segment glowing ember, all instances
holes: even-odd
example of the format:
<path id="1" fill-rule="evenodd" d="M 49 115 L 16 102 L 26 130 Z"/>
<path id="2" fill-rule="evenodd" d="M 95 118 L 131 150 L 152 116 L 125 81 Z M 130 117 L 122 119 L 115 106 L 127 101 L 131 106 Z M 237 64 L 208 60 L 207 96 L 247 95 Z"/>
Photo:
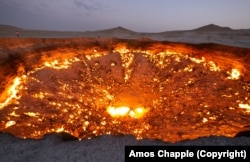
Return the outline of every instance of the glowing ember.
<path id="1" fill-rule="evenodd" d="M 0 131 L 10 133 L 23 138 L 41 138 L 46 134 L 54 132 L 65 132 L 79 139 L 86 139 L 105 134 L 132 134 L 138 139 L 146 138 L 159 139 L 172 142 L 187 139 L 193 139 L 203 136 L 216 135 L 235 136 L 239 131 L 249 129 L 250 96 L 249 73 L 248 63 L 240 60 L 234 61 L 235 55 L 229 52 L 223 51 L 217 52 L 213 58 L 213 49 L 206 46 L 206 50 L 194 45 L 190 45 L 154 42 L 155 41 L 144 42 L 128 40 L 119 40 L 99 42 L 94 40 L 77 40 L 75 44 L 59 39 L 57 40 L 49 40 L 56 48 L 50 48 L 41 52 L 34 45 L 34 53 L 24 49 L 20 56 L 24 57 L 17 65 L 24 68 L 21 72 L 17 70 L 4 77 L 1 70 L 2 84 L 0 98 Z M 0 69 L 10 70 L 2 64 Z M 227 56 L 227 62 L 223 59 Z"/>

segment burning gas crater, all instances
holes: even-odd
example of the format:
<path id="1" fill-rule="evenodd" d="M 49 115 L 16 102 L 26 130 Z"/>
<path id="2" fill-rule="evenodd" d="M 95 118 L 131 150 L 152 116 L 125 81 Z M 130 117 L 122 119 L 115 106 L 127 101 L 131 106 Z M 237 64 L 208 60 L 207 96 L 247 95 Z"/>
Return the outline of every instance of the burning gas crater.
<path id="1" fill-rule="evenodd" d="M 73 55 L 62 50 L 60 58 L 41 59 L 33 69 L 27 71 L 20 65 L 18 76 L 12 78 L 6 88 L 1 94 L 0 103 L 0 131 L 10 133 L 22 138 L 41 138 L 46 134 L 54 132 L 65 132 L 79 139 L 91 138 L 97 136 L 107 134 L 117 135 L 130 134 L 139 139 L 143 138 L 158 139 L 172 142 L 187 139 L 193 139 L 204 136 L 216 135 L 232 137 L 240 131 L 249 130 L 250 116 L 250 85 L 242 80 L 241 65 L 229 68 L 220 65 L 212 60 L 207 60 L 205 56 L 193 56 L 186 52 L 181 52 L 176 49 L 165 49 L 158 52 L 149 49 L 141 50 L 129 48 L 126 44 L 114 46 L 113 52 L 103 52 L 95 49 L 88 53 L 80 52 Z"/>

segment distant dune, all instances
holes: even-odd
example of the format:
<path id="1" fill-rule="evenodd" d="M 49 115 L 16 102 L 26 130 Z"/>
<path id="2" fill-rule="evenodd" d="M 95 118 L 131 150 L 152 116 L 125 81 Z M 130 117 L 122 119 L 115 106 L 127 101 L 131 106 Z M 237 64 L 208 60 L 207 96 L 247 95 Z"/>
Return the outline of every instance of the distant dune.
<path id="1" fill-rule="evenodd" d="M 18 31 L 20 32 L 20 37 L 29 38 L 82 38 L 80 37 L 89 38 L 104 38 L 102 37 L 109 38 L 133 39 L 148 38 L 154 40 L 161 41 L 165 41 L 180 42 L 197 44 L 204 43 L 213 43 L 246 48 L 250 48 L 250 29 L 239 29 L 235 30 L 228 27 L 223 27 L 213 24 L 208 25 L 204 26 L 194 29 L 189 30 L 173 31 L 168 31 L 156 33 L 152 33 L 138 32 L 130 30 L 120 26 L 115 28 L 93 31 L 63 31 L 41 30 L 37 30 L 23 29 L 18 27 L 7 25 L 0 25 L 0 37 L 16 37 L 15 32 Z"/>
<path id="2" fill-rule="evenodd" d="M 120 26 L 117 27 L 109 29 L 102 30 L 96 31 L 93 32 L 98 32 L 101 33 L 99 32 L 103 33 L 116 34 L 132 34 L 136 33 L 136 32 L 125 28 Z"/>

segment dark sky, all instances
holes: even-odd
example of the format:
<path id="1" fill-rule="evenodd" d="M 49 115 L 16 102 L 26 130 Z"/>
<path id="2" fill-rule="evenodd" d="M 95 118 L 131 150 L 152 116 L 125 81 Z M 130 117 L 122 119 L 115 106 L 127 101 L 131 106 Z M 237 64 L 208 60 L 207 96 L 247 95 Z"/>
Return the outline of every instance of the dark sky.
<path id="1" fill-rule="evenodd" d="M 90 31 L 111 28 L 121 26 L 139 32 L 158 32 L 176 30 L 187 30 L 197 28 L 209 24 L 213 24 L 230 27 L 234 29 L 250 29 L 250 0 L 0 0 L 0 24 L 14 25 L 22 28 L 31 29 L 64 30 Z"/>

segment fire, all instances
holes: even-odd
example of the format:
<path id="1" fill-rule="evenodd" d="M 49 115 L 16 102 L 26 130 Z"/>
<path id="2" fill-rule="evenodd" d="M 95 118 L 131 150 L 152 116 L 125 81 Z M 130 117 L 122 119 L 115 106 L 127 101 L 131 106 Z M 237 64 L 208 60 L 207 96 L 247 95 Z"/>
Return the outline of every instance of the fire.
<path id="1" fill-rule="evenodd" d="M 16 122 L 14 121 L 8 121 L 5 126 L 5 128 L 7 128 L 12 126 L 16 124 Z"/>
<path id="2" fill-rule="evenodd" d="M 20 117 L 21 116 L 15 113 L 17 112 L 14 111 L 12 112 L 8 115 L 16 117 Z"/>
<path id="3" fill-rule="evenodd" d="M 205 62 L 205 58 L 203 56 L 201 59 L 192 57 L 190 57 L 190 61 L 191 60 L 194 62 L 199 63 L 197 64 Z"/>
<path id="4" fill-rule="evenodd" d="M 31 117 L 38 117 L 39 115 L 39 113 L 29 112 L 25 112 L 24 114 Z"/>
<path id="5" fill-rule="evenodd" d="M 66 132 L 80 139 L 88 139 L 94 136 L 106 134 L 133 134 L 137 139 L 146 138 L 161 139 L 165 141 L 173 141 L 211 135 L 211 131 L 216 135 L 235 135 L 235 132 L 249 124 L 249 117 L 250 107 L 249 103 L 250 93 L 250 83 L 244 82 L 246 70 L 235 64 L 225 65 L 222 61 L 212 57 L 212 53 L 208 55 L 188 47 L 181 47 L 156 43 L 149 44 L 137 49 L 125 43 L 110 44 L 110 49 L 103 50 L 96 44 L 88 49 L 81 45 L 79 48 L 76 42 L 76 47 L 68 50 L 56 48 L 54 56 L 52 51 L 43 51 L 41 59 L 30 67 L 23 68 L 23 72 L 12 76 L 13 80 L 9 81 L 1 95 L 0 110 L 0 131 L 12 133 L 23 138 L 41 138 L 46 134 L 53 132 Z M 58 51 L 68 51 L 73 51 L 63 53 Z M 238 81 L 240 77 L 244 79 Z M 237 124 L 233 124 L 236 120 Z"/>
<path id="6" fill-rule="evenodd" d="M 50 61 L 46 61 L 44 64 L 45 67 L 49 67 L 55 69 L 65 69 L 69 68 L 72 63 L 79 61 L 79 59 L 75 57 L 76 58 L 70 59 L 64 59 L 63 61 L 55 60 L 48 62 Z"/>
<path id="7" fill-rule="evenodd" d="M 147 110 L 144 108 L 139 107 L 135 109 L 130 111 L 129 113 L 130 117 L 135 118 L 142 118 L 148 110 Z"/>
<path id="8" fill-rule="evenodd" d="M 110 106 L 107 108 L 107 112 L 113 117 L 121 117 L 127 115 L 130 110 L 130 108 L 126 106 L 116 107 Z"/>
<path id="9" fill-rule="evenodd" d="M 59 133 L 64 131 L 64 127 L 60 127 L 56 129 L 55 132 Z"/>
<path id="10" fill-rule="evenodd" d="M 236 80 L 240 78 L 240 71 L 239 70 L 234 68 L 234 70 L 233 68 L 231 72 L 232 73 L 228 72 L 230 75 L 231 76 L 227 77 L 229 79 Z"/>
<path id="11" fill-rule="evenodd" d="M 122 64 L 123 68 L 124 66 L 125 72 L 124 78 L 125 82 L 127 82 L 131 75 L 133 69 L 130 67 L 132 62 L 133 62 L 134 58 L 134 55 L 131 53 L 121 53 L 120 57 L 121 55 Z M 123 51 L 126 52 L 126 51 L 127 50 Z"/>
<path id="12" fill-rule="evenodd" d="M 220 71 L 220 68 L 212 61 L 210 61 L 208 62 L 210 70 L 213 71 Z"/>
<path id="13" fill-rule="evenodd" d="M 16 77 L 13 81 L 13 84 L 8 88 L 6 96 L 7 97 L 4 102 L 0 103 L 0 109 L 4 108 L 6 106 L 14 99 L 18 99 L 21 98 L 17 95 L 18 93 L 18 89 L 21 83 L 21 81 L 20 77 Z"/>
<path id="14" fill-rule="evenodd" d="M 243 103 L 239 104 L 239 108 L 246 109 L 246 112 L 249 113 L 250 113 L 250 105 L 248 104 L 241 104 Z"/>
<path id="15" fill-rule="evenodd" d="M 133 109 L 129 108 L 131 107 L 124 106 L 116 107 L 110 106 L 107 108 L 107 112 L 113 117 L 119 117 L 130 116 L 132 118 L 142 118 L 145 114 L 148 111 L 144 108 L 140 107 Z"/>

